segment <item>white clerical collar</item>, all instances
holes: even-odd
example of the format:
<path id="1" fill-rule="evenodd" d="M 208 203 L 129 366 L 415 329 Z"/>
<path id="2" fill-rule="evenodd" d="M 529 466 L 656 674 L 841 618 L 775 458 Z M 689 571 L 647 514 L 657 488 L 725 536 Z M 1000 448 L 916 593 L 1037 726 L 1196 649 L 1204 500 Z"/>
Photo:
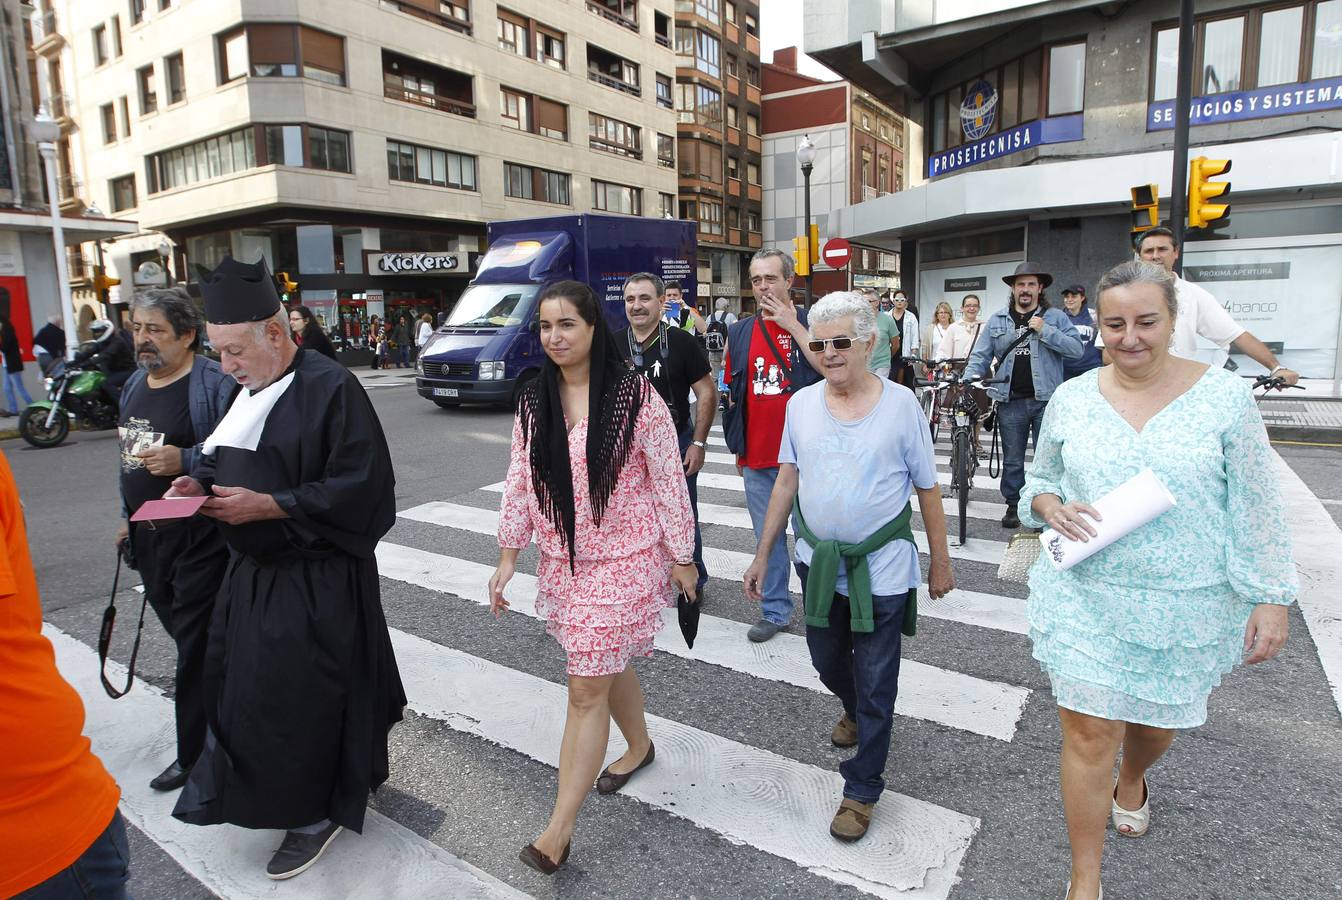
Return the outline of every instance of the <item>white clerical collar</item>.
<path id="1" fill-rule="evenodd" d="M 224 446 L 255 451 L 268 417 L 276 404 L 292 384 L 295 373 L 291 373 L 255 393 L 246 390 L 240 391 L 233 404 L 210 436 L 204 443 L 203 452 L 207 455 L 213 455 L 218 448 Z"/>

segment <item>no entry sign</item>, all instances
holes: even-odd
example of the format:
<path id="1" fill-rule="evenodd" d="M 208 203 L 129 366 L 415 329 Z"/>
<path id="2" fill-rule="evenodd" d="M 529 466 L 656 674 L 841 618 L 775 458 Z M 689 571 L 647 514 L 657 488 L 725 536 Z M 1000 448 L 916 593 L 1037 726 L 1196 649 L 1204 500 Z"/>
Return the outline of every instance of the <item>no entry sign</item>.
<path id="1" fill-rule="evenodd" d="M 851 256 L 851 244 L 844 238 L 832 238 L 823 246 L 822 258 L 826 265 L 836 269 L 843 268 L 849 263 Z"/>

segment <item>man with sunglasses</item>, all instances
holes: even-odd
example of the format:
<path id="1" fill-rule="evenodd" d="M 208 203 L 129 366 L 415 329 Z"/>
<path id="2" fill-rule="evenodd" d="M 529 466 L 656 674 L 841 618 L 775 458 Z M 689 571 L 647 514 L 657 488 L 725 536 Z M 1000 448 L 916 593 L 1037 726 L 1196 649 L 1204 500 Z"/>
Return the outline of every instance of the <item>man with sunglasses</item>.
<path id="1" fill-rule="evenodd" d="M 743 478 L 747 505 L 757 539 L 761 535 L 768 503 L 779 471 L 778 456 L 788 402 L 793 392 L 818 380 L 815 364 L 819 356 L 809 356 L 805 311 L 796 309 L 789 295 L 795 274 L 791 257 L 775 248 L 757 251 L 749 266 L 751 285 L 759 312 L 741 319 L 729 328 L 723 375 L 729 390 L 729 405 L 724 414 L 724 436 L 729 450 L 737 456 L 737 467 Z M 761 619 L 747 633 L 752 642 L 765 642 L 787 626 L 792 613 L 786 540 L 774 545 L 762 583 Z"/>
<path id="2" fill-rule="evenodd" d="M 694 558 L 698 573 L 698 593 L 702 595 L 708 576 L 702 557 L 702 544 L 697 511 L 697 475 L 705 461 L 706 442 L 717 407 L 717 391 L 705 350 L 690 332 L 670 323 L 662 316 L 668 287 L 659 276 L 645 271 L 627 277 L 624 285 L 625 309 L 630 327 L 616 334 L 616 344 L 624 358 L 649 379 L 670 410 L 678 432 L 681 456 L 696 524 Z M 692 421 L 688 398 L 692 390 L 695 398 L 695 413 Z"/>

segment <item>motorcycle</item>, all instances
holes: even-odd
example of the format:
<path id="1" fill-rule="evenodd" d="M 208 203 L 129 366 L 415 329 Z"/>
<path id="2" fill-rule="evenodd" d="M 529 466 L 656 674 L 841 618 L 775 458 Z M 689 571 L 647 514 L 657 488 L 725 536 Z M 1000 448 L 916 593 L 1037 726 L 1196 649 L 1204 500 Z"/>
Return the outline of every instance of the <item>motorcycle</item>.
<path id="1" fill-rule="evenodd" d="M 106 430 L 118 427 L 119 411 L 116 403 L 108 399 L 102 388 L 108 376 L 95 365 L 88 365 L 87 360 L 93 353 L 81 351 L 74 360 L 57 366 L 46 380 L 48 399 L 34 402 L 24 409 L 19 418 L 19 431 L 22 438 L 35 448 L 48 448 L 60 445 L 69 434 L 72 418 L 78 428 L 85 430 Z"/>

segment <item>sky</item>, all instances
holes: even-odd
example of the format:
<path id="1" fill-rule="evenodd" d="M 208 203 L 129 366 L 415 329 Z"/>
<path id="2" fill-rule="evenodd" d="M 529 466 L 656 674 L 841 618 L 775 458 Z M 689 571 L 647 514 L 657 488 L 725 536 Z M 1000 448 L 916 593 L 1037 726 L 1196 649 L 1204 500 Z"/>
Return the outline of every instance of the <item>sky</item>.
<path id="1" fill-rule="evenodd" d="M 802 14 L 803 0 L 760 0 L 761 62 L 771 62 L 774 50 L 794 46 L 803 47 Z M 803 74 L 826 80 L 835 80 L 838 76 L 806 55 L 800 54 L 798 62 L 799 71 Z"/>

